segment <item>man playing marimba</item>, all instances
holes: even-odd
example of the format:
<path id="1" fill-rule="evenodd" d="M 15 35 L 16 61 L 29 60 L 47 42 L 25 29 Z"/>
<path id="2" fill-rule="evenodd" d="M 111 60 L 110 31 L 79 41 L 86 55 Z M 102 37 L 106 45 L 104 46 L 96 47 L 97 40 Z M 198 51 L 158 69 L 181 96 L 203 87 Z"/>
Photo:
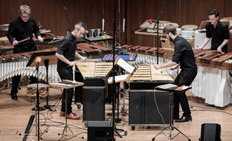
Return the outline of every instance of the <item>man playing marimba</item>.
<path id="1" fill-rule="evenodd" d="M 86 57 L 81 56 L 80 54 L 76 52 L 77 44 L 77 39 L 78 39 L 84 36 L 86 28 L 87 28 L 84 22 L 78 22 L 75 26 L 73 31 L 65 36 L 61 43 L 58 47 L 56 55 L 58 57 L 57 70 L 62 80 L 73 80 L 73 72 L 72 67 L 76 65 L 75 57 L 76 57 L 82 60 L 86 60 Z M 67 113 L 67 118 L 72 119 L 76 119 L 80 118 L 80 116 L 75 114 L 76 113 L 72 113 L 72 108 L 71 106 L 73 94 L 73 89 L 67 89 Z M 60 116 L 65 116 L 65 99 L 66 89 L 65 89 L 62 94 L 62 105 L 61 109 Z"/>
<path id="2" fill-rule="evenodd" d="M 197 65 L 195 64 L 195 60 L 193 51 L 191 46 L 184 38 L 177 36 L 176 32 L 176 28 L 174 25 L 170 24 L 164 28 L 163 32 L 167 39 L 168 39 L 173 42 L 175 46 L 173 55 L 172 60 L 165 64 L 159 65 L 157 65 L 153 66 L 157 69 L 171 67 L 171 69 L 176 69 L 179 65 L 181 69 L 181 71 L 176 78 L 174 82 L 176 85 L 180 86 L 184 85 L 189 86 L 192 82 L 197 74 Z M 183 122 L 192 120 L 191 113 L 186 95 L 184 94 L 186 93 L 174 93 L 174 120 L 177 122 Z M 179 104 L 180 102 L 183 112 L 184 112 L 182 117 L 180 119 L 179 116 Z"/>
<path id="3" fill-rule="evenodd" d="M 196 49 L 200 50 L 203 49 L 207 44 L 209 42 L 210 38 L 212 38 L 211 49 L 212 50 L 216 50 L 221 53 L 228 52 L 228 44 L 230 37 L 229 29 L 227 25 L 219 21 L 219 11 L 218 13 L 217 9 L 213 9 L 209 11 L 209 18 L 210 22 L 207 23 L 205 27 L 206 29 L 206 37 L 204 41 L 201 46 Z"/>
<path id="4" fill-rule="evenodd" d="M 38 28 L 34 19 L 30 17 L 30 15 L 31 11 L 29 6 L 25 5 L 21 5 L 19 9 L 19 12 L 20 16 L 12 20 L 10 23 L 7 36 L 10 42 L 14 47 L 14 53 L 19 53 L 33 51 L 37 50 L 37 49 L 33 40 L 33 32 L 41 43 L 42 41 L 43 43 L 43 39 L 40 35 L 39 28 Z M 16 100 L 18 99 L 17 95 L 19 82 L 20 82 L 21 75 L 17 76 L 15 76 L 12 78 L 12 82 L 11 97 L 12 99 Z M 31 77 L 31 82 L 29 83 L 36 83 L 37 81 L 38 80 L 34 77 Z"/>

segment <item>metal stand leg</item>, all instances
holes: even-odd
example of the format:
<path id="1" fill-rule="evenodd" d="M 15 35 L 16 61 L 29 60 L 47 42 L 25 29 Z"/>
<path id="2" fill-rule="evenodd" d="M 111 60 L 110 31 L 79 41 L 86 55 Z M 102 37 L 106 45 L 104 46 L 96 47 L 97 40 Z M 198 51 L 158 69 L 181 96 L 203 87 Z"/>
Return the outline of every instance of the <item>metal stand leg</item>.
<path id="1" fill-rule="evenodd" d="M 181 134 L 187 138 L 189 140 L 187 141 L 191 141 L 191 139 L 178 129 L 177 128 L 173 126 L 173 118 L 172 114 L 173 115 L 172 109 L 173 105 L 172 107 L 173 103 L 173 92 L 169 92 L 170 95 L 169 100 L 169 107 L 170 111 L 169 116 L 170 121 L 169 122 L 169 126 L 168 126 L 163 129 L 157 134 L 156 133 L 155 137 L 152 138 L 152 141 L 155 141 L 155 138 L 162 133 L 162 134 L 166 136 L 168 140 L 172 140 L 173 139 L 180 134 Z M 175 128 L 178 132 L 177 134 L 172 137 L 172 132 Z M 167 129 L 169 130 L 169 134 L 167 135 L 163 132 Z"/>
<path id="2" fill-rule="evenodd" d="M 163 129 L 157 134 L 156 135 L 156 136 L 152 138 L 152 141 L 155 141 L 155 138 L 162 133 L 162 134 L 166 136 L 168 140 L 172 140 L 180 134 L 181 134 L 187 138 L 189 140 L 187 141 L 191 141 L 192 140 L 177 128 L 170 125 L 171 126 L 166 127 Z M 172 132 L 175 128 L 178 132 L 175 136 L 172 137 Z M 169 134 L 167 136 L 164 132 L 167 128 L 169 130 Z"/>
<path id="3" fill-rule="evenodd" d="M 67 90 L 66 88 L 65 95 L 65 125 L 63 131 L 61 135 L 62 135 L 61 139 L 65 137 L 66 136 L 70 136 L 66 133 L 68 133 L 68 129 L 71 133 L 72 138 L 74 135 L 74 134 L 71 129 L 67 124 L 67 101 L 68 97 Z M 58 135 L 60 135 L 59 133 Z"/>

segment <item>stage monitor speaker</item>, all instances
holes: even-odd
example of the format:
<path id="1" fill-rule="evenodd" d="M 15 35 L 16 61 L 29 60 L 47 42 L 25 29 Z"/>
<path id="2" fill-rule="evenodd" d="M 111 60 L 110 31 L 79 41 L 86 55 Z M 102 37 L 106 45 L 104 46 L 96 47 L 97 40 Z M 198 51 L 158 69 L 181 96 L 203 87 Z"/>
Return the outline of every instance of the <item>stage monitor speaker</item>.
<path id="1" fill-rule="evenodd" d="M 221 127 L 219 124 L 211 123 L 205 123 L 201 125 L 201 136 L 200 141 L 221 141 L 220 137 Z"/>
<path id="2" fill-rule="evenodd" d="M 101 86 L 94 86 L 96 87 L 90 86 L 84 86 L 83 89 L 82 102 L 83 100 L 83 121 L 104 121 L 105 119 L 105 88 Z"/>
<path id="3" fill-rule="evenodd" d="M 113 125 L 112 121 L 88 121 L 88 141 L 112 141 L 113 137 Z"/>
<path id="4" fill-rule="evenodd" d="M 168 125 L 173 123 L 173 117 L 172 119 L 173 109 L 173 98 L 171 93 L 165 91 L 149 90 L 130 90 L 129 93 L 129 124 L 133 126 L 134 125 L 148 125 L 146 126 L 155 125 Z"/>

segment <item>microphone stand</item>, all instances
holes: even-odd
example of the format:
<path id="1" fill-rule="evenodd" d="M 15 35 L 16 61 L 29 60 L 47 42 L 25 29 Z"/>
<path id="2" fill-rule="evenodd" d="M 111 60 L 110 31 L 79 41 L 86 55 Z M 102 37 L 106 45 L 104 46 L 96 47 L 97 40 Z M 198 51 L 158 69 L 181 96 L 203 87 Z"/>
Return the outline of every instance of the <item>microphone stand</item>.
<path id="1" fill-rule="evenodd" d="M 112 75 L 113 79 L 113 101 L 112 108 L 113 118 L 112 127 L 113 125 L 112 136 L 113 136 L 112 139 L 113 141 L 115 140 L 114 135 L 115 132 L 121 139 L 122 137 L 118 131 L 118 130 L 121 131 L 125 131 L 122 129 L 117 129 L 115 125 L 115 106 L 116 94 L 116 90 L 115 75 L 116 68 L 115 67 L 115 44 L 116 36 L 115 38 L 116 34 L 116 0 L 114 0 L 114 11 L 113 26 L 113 48 L 112 46 L 113 54 L 113 72 L 112 70 L 113 74 L 112 72 L 113 77 Z"/>
<path id="2" fill-rule="evenodd" d="M 68 10 L 65 5 L 64 0 L 61 0 L 62 4 L 63 4 L 66 15 L 66 19 L 68 24 L 68 28 L 67 33 L 71 33 L 71 27 L 70 23 Z"/>
<path id="3" fill-rule="evenodd" d="M 165 9 L 165 5 L 167 4 L 168 0 L 166 0 L 162 7 L 162 9 L 161 9 L 159 14 L 157 18 L 155 23 L 154 28 L 157 26 L 157 53 L 156 51 L 157 55 L 157 64 L 159 64 L 159 20 L 162 14 L 164 9 Z M 154 38 L 154 47 L 155 45 L 155 36 Z"/>
<path id="4" fill-rule="evenodd" d="M 39 72 L 38 74 L 39 70 L 39 62 L 36 63 L 37 78 L 37 85 L 36 100 L 37 114 L 37 118 L 36 116 L 37 120 L 37 126 L 36 130 L 38 138 L 38 141 L 40 140 L 40 135 L 39 120 L 39 110 L 40 112 L 39 107 L 39 96 L 38 81 L 38 76 Z"/>
<path id="5" fill-rule="evenodd" d="M 116 36 L 115 38 L 116 28 L 116 0 L 114 0 L 114 11 L 113 26 L 113 48 L 112 46 L 113 54 L 113 74 L 112 72 L 113 78 L 113 102 L 112 107 L 113 119 L 113 123 L 112 127 L 113 125 L 112 129 L 113 127 L 112 133 L 113 131 L 112 136 L 113 136 L 112 139 L 113 141 L 115 140 L 114 136 L 115 128 L 115 101 L 116 93 L 115 78 L 115 40 Z"/>

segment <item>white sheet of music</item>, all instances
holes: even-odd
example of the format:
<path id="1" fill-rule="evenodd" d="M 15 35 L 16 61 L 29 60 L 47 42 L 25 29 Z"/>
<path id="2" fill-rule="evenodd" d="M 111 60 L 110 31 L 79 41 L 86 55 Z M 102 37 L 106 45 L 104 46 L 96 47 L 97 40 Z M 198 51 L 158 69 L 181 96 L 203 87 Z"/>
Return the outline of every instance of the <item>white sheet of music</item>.
<path id="1" fill-rule="evenodd" d="M 128 74 L 125 75 L 115 76 L 115 80 L 116 84 L 118 82 L 126 81 L 126 80 L 128 76 Z M 109 85 L 110 84 L 113 83 L 113 77 L 109 77 L 108 80 Z"/>
<path id="2" fill-rule="evenodd" d="M 118 65 L 128 72 L 131 73 L 134 71 L 135 67 L 132 66 L 124 60 L 120 58 L 119 59 L 117 63 Z"/>

